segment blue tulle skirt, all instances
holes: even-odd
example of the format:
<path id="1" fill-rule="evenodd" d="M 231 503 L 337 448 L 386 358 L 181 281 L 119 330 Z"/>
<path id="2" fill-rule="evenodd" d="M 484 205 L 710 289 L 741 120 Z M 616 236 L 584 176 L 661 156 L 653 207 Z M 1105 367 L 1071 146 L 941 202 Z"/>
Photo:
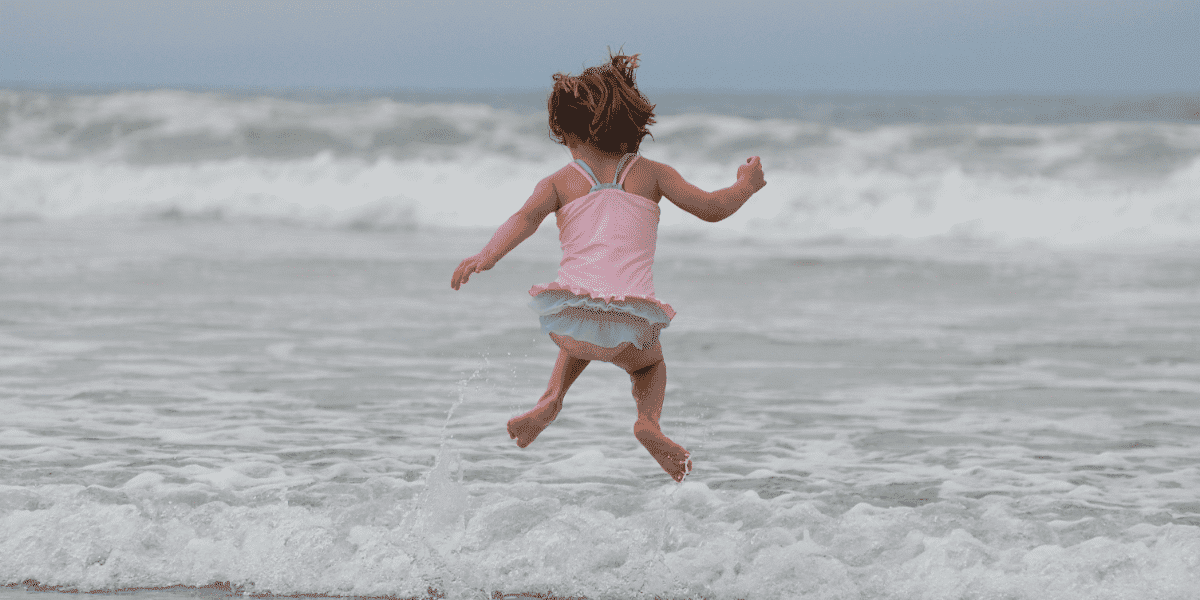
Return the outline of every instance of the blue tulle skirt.
<path id="1" fill-rule="evenodd" d="M 661 329 L 669 326 L 670 318 L 661 307 L 651 302 L 637 299 L 608 302 L 562 290 L 547 290 L 540 293 L 531 300 L 529 305 L 539 316 L 543 333 L 554 333 L 606 348 L 616 348 L 627 341 L 639 349 L 652 347 Z"/>

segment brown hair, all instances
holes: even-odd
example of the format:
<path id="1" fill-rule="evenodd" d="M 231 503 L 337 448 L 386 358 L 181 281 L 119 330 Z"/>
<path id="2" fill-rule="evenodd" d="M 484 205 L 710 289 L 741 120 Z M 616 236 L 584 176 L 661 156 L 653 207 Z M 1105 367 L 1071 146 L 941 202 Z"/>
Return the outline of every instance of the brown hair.
<path id="1" fill-rule="evenodd" d="M 554 85 L 547 101 L 550 135 L 558 143 L 566 145 L 565 134 L 571 134 L 607 153 L 637 152 L 642 139 L 650 133 L 646 125 L 654 123 L 653 113 L 654 107 L 636 87 L 634 73 L 638 65 L 637 54 L 628 57 L 619 52 L 614 56 L 610 53 L 610 63 L 587 68 L 578 76 L 560 73 L 553 74 Z"/>

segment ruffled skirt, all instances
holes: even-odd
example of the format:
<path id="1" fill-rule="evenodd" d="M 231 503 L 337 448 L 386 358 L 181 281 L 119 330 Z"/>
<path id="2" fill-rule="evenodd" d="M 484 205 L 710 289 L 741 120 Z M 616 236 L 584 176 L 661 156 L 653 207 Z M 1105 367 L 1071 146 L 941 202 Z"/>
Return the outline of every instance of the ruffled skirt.
<path id="1" fill-rule="evenodd" d="M 662 329 L 670 324 L 670 316 L 656 303 L 639 299 L 630 299 L 610 302 L 558 289 L 549 289 L 538 293 L 528 304 L 539 316 L 543 333 L 554 333 L 605 348 L 616 348 L 627 341 L 639 349 L 652 347 Z"/>

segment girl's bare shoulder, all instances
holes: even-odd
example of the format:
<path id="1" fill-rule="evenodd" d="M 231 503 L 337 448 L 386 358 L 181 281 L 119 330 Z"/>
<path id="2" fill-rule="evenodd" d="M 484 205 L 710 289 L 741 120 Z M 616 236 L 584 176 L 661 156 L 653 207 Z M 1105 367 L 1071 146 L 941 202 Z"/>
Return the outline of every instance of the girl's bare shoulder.
<path id="1" fill-rule="evenodd" d="M 661 184 L 665 175 L 675 171 L 668 165 L 640 155 L 636 165 L 638 182 L 643 189 L 635 192 L 647 197 L 656 202 L 664 195 Z"/>
<path id="2" fill-rule="evenodd" d="M 590 186 L 587 181 L 570 162 L 546 178 L 553 186 L 557 198 L 555 210 L 567 203 L 585 194 Z"/>
<path id="3" fill-rule="evenodd" d="M 670 165 L 642 156 L 640 156 L 638 161 L 644 173 L 646 173 L 647 178 L 653 181 L 655 188 L 658 189 L 661 182 L 666 178 L 677 173 Z"/>
<path id="4" fill-rule="evenodd" d="M 638 163 L 651 174 L 656 175 L 665 167 L 670 168 L 664 164 L 639 154 Z"/>

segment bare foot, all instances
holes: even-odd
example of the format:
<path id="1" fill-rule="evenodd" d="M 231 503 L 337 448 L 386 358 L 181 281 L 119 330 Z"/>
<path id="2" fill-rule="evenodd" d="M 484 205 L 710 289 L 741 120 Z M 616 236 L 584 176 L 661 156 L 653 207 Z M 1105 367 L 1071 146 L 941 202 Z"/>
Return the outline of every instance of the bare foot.
<path id="1" fill-rule="evenodd" d="M 516 439 L 519 447 L 524 448 L 534 441 L 539 434 L 555 419 L 562 406 L 561 400 L 556 402 L 540 403 L 531 410 L 523 414 L 510 419 L 507 424 L 507 430 L 511 439 Z"/>
<path id="2" fill-rule="evenodd" d="M 689 452 L 663 434 L 658 426 L 647 421 L 639 420 L 634 427 L 635 436 L 639 441 L 659 463 L 662 468 L 677 482 L 681 482 L 692 469 Z"/>

